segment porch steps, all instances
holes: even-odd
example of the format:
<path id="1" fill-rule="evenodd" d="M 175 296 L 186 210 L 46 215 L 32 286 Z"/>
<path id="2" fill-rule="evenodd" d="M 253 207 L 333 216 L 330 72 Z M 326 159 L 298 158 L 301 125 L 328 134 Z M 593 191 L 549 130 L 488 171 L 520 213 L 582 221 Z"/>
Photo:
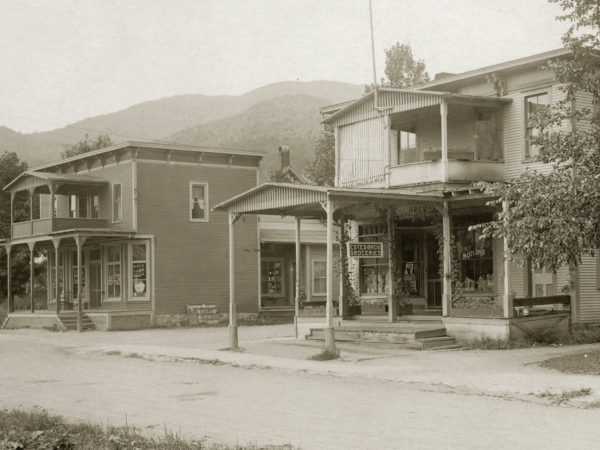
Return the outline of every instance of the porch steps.
<path id="1" fill-rule="evenodd" d="M 430 350 L 456 348 L 460 347 L 456 342 L 454 338 L 446 335 L 446 329 L 442 326 L 427 324 L 416 324 L 412 323 L 400 324 L 392 324 L 379 323 L 375 324 L 344 324 L 334 328 L 335 339 L 339 342 L 349 342 L 369 344 L 385 344 L 400 348 L 406 348 L 418 350 Z M 322 328 L 312 328 L 306 338 L 308 340 L 324 340 L 324 332 Z"/>
<path id="2" fill-rule="evenodd" d="M 58 318 L 65 330 L 77 330 L 77 313 L 62 313 L 58 315 Z M 91 319 L 84 313 L 82 313 L 82 330 L 95 330 L 96 328 Z"/>

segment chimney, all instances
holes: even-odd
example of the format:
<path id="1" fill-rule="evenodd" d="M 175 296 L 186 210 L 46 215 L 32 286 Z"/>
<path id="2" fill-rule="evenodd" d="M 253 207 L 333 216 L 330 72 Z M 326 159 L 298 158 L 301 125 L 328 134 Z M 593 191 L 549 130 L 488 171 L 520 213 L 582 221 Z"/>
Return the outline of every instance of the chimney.
<path id="1" fill-rule="evenodd" d="M 281 171 L 283 171 L 290 166 L 290 157 L 289 146 L 281 146 L 280 145 L 279 150 L 281 165 Z"/>

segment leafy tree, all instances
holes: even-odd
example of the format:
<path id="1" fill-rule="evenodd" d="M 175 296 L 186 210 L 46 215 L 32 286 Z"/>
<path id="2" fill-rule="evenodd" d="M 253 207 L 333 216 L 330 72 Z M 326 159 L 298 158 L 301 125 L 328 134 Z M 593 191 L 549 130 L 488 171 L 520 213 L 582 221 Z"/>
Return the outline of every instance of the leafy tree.
<path id="1" fill-rule="evenodd" d="M 96 139 L 90 139 L 86 132 L 84 139 L 80 141 L 76 144 L 69 146 L 65 146 L 65 150 L 61 154 L 61 158 L 67 158 L 95 150 L 107 147 L 113 145 L 113 142 L 108 134 L 102 134 L 97 136 Z"/>
<path id="2" fill-rule="evenodd" d="M 317 185 L 330 186 L 334 186 L 335 166 L 335 140 L 333 132 L 323 131 L 317 141 L 315 147 L 315 154 L 313 160 L 309 163 L 305 169 L 306 176 Z"/>
<path id="3" fill-rule="evenodd" d="M 400 88 L 405 88 L 422 84 L 430 80 L 423 60 L 416 60 L 413 56 L 410 44 L 400 44 L 398 41 L 394 46 L 385 50 L 386 56 L 386 64 L 385 73 L 387 80 L 381 78 L 381 85 L 385 87 Z"/>
<path id="4" fill-rule="evenodd" d="M 538 160 L 550 165 L 550 171 L 528 170 L 509 184 L 482 184 L 483 188 L 498 196 L 498 204 L 504 204 L 508 207 L 498 214 L 494 221 L 481 227 L 486 235 L 507 238 L 510 254 L 529 257 L 534 265 L 554 271 L 565 264 L 572 268 L 581 262 L 583 256 L 593 254 L 594 250 L 600 248 L 600 123 L 591 110 L 571 110 L 571 103 L 577 92 L 587 91 L 592 95 L 595 108 L 600 104 L 600 80 L 597 75 L 600 44 L 600 4 L 595 0 L 548 0 L 560 5 L 566 13 L 557 19 L 571 22 L 571 26 L 563 38 L 564 45 L 572 51 L 572 58 L 548 63 L 548 69 L 553 70 L 558 80 L 565 83 L 565 100 L 549 108 L 542 109 L 533 119 L 531 124 L 539 131 L 530 140 L 539 150 Z"/>

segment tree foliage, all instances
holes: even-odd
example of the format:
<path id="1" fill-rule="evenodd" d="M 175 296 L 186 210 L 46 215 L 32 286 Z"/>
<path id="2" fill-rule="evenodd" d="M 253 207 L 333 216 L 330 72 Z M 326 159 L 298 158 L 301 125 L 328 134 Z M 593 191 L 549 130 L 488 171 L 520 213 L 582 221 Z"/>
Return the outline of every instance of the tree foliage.
<path id="1" fill-rule="evenodd" d="M 381 85 L 385 87 L 400 88 L 405 88 L 422 84 L 429 81 L 429 77 L 423 60 L 416 60 L 413 55 L 410 44 L 400 44 L 398 41 L 394 46 L 385 50 L 386 56 L 386 64 L 385 73 L 387 80 L 381 78 Z"/>
<path id="2" fill-rule="evenodd" d="M 61 154 L 61 158 L 67 158 L 92 151 L 111 146 L 113 143 L 109 135 L 105 134 L 98 135 L 95 140 L 90 138 L 86 132 L 84 139 L 80 141 L 76 144 L 69 146 L 65 146 L 65 150 Z"/>
<path id="3" fill-rule="evenodd" d="M 540 150 L 536 160 L 548 164 L 549 171 L 528 170 L 508 184 L 482 184 L 483 188 L 499 197 L 496 203 L 508 206 L 497 214 L 496 220 L 483 226 L 484 234 L 507 238 L 510 254 L 529 257 L 534 265 L 555 271 L 563 265 L 573 267 L 580 263 L 583 256 L 593 254 L 594 250 L 600 248 L 600 125 L 592 110 L 572 109 L 571 106 L 577 92 L 587 91 L 593 98 L 593 105 L 600 105 L 600 82 L 597 75 L 600 25 L 600 6 L 596 0 L 548 0 L 560 5 L 566 13 L 557 20 L 569 21 L 571 26 L 563 38 L 564 43 L 572 52 L 572 58 L 549 62 L 547 69 L 553 71 L 558 81 L 564 83 L 565 99 L 538 113 L 530 124 L 540 131 L 530 140 Z"/>
<path id="4" fill-rule="evenodd" d="M 308 178 L 317 185 L 334 186 L 335 166 L 335 140 L 333 132 L 323 131 L 317 141 L 315 147 L 315 154 L 313 160 L 309 163 L 305 169 L 305 173 Z"/>

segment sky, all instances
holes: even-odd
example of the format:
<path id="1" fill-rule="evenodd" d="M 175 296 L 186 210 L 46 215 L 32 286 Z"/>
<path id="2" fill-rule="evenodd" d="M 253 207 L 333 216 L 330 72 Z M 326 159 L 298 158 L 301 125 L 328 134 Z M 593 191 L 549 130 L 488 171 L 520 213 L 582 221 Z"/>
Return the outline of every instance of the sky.
<path id="1" fill-rule="evenodd" d="M 41 131 L 58 128 L 81 119 L 120 110 L 137 103 L 180 94 L 239 95 L 270 83 L 292 80 L 333 80 L 360 84 L 369 83 L 373 80 L 370 37 L 368 0 L 0 0 L 0 124 L 21 132 Z M 415 57 L 424 60 L 430 76 L 440 72 L 457 73 L 558 48 L 567 25 L 554 19 L 562 10 L 545 0 L 372 0 L 377 74 L 382 78 L 385 65 L 385 50 L 397 42 L 410 44 Z"/>

